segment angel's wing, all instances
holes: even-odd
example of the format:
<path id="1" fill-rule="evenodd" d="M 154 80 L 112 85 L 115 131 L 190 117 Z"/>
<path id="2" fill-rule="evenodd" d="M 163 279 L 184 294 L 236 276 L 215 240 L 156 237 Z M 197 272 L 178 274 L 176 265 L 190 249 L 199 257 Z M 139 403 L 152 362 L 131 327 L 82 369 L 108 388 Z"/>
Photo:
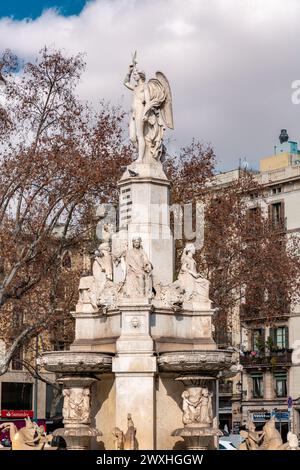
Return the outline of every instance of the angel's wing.
<path id="1" fill-rule="evenodd" d="M 172 104 L 172 100 L 171 89 L 168 80 L 165 75 L 161 72 L 157 71 L 159 72 L 156 72 L 156 76 L 157 80 L 161 83 L 165 91 L 165 95 L 166 95 L 164 102 L 161 108 L 161 113 L 164 121 L 168 128 L 173 129 L 174 129 L 173 117 Z"/>
<path id="2" fill-rule="evenodd" d="M 160 108 L 162 118 L 166 126 L 172 129 L 174 128 L 173 125 L 172 100 L 170 87 L 168 81 L 164 74 L 160 72 L 156 72 L 156 78 L 150 79 L 147 84 L 147 96 L 145 108 L 144 113 L 145 115 L 152 108 Z"/>

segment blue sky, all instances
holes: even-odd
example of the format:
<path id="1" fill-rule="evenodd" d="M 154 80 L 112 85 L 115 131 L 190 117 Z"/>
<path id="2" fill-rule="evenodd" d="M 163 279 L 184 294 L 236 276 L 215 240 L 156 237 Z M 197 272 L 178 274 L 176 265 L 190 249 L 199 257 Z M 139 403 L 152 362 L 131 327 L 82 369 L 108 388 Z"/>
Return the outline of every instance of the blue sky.
<path id="1" fill-rule="evenodd" d="M 26 18 L 30 18 L 34 19 L 38 17 L 42 14 L 43 10 L 50 8 L 54 8 L 58 9 L 61 14 L 65 16 L 76 14 L 80 13 L 83 7 L 87 2 L 89 0 L 0 0 L 0 17 L 8 16 L 18 20 Z"/>

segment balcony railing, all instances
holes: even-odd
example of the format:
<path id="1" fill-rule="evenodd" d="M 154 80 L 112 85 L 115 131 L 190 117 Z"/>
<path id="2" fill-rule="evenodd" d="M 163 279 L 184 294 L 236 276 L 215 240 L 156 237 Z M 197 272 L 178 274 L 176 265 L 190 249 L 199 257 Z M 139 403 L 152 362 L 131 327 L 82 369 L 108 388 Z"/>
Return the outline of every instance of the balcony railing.
<path id="1" fill-rule="evenodd" d="M 284 350 L 273 351 L 264 353 L 247 352 L 240 356 L 240 361 L 244 368 L 255 368 L 259 367 L 270 368 L 274 368 L 284 366 L 292 366 L 292 349 L 288 349 Z"/>

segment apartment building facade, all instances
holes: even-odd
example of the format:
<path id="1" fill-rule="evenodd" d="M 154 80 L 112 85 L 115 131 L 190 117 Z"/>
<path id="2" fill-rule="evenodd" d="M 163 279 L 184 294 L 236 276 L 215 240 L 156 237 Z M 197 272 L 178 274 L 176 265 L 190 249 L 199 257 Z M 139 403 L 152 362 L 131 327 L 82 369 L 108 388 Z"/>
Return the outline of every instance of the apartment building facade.
<path id="1" fill-rule="evenodd" d="M 262 318 L 254 321 L 245 301 L 241 301 L 233 313 L 234 321 L 233 343 L 240 351 L 240 361 L 243 366 L 243 372 L 231 382 L 231 398 L 220 393 L 220 422 L 227 413 L 227 420 L 232 430 L 237 432 L 250 418 L 260 430 L 271 416 L 275 416 L 277 426 L 284 439 L 291 428 L 299 437 L 300 431 L 300 353 L 297 352 L 300 347 L 300 305 L 296 304 L 283 309 L 271 326 Z M 300 154 L 297 143 L 288 139 L 287 133 L 283 130 L 280 136 L 280 142 L 275 148 L 276 153 L 260 160 L 260 170 L 254 174 L 254 178 L 264 187 L 263 199 L 254 193 L 249 195 L 249 210 L 255 210 L 258 206 L 271 220 L 273 225 L 282 228 L 288 237 L 292 234 L 300 234 Z M 238 169 L 216 176 L 217 184 L 221 186 L 227 185 L 239 178 L 243 170 Z M 222 403 L 227 402 L 226 410 L 222 411 Z M 231 400 L 231 415 L 228 407 Z"/>

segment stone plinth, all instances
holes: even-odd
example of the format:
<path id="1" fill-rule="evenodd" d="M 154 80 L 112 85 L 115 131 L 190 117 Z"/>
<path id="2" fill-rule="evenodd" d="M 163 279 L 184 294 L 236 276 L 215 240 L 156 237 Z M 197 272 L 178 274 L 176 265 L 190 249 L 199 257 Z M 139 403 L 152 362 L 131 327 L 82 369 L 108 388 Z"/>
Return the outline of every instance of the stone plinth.
<path id="1" fill-rule="evenodd" d="M 160 305 L 158 301 L 153 301 L 152 305 L 142 304 L 140 310 L 137 306 L 141 304 L 137 298 L 136 305 L 127 303 L 120 304 L 120 308 L 109 309 L 106 314 L 73 313 L 76 320 L 75 333 L 75 340 L 71 347 L 71 351 L 99 351 L 115 353 L 117 339 L 123 340 L 122 324 L 126 330 L 126 337 L 130 340 L 130 334 L 135 330 L 134 337 L 144 334 L 139 326 L 140 322 L 146 314 L 148 318 L 145 324 L 149 325 L 149 330 L 146 334 L 148 341 L 154 342 L 155 352 L 189 350 L 215 350 L 216 346 L 212 336 L 212 319 L 214 311 L 208 307 L 201 310 L 183 309 L 177 312 L 168 307 Z"/>
<path id="2" fill-rule="evenodd" d="M 62 436 L 66 442 L 68 450 L 89 450 L 91 438 L 103 435 L 102 433 L 96 429 L 90 426 L 91 422 L 91 389 L 90 391 L 91 385 L 97 380 L 89 377 L 71 376 L 60 379 L 60 381 L 63 385 L 63 395 L 64 399 L 63 410 L 63 418 L 64 427 L 56 431 L 56 435 Z"/>
<path id="3" fill-rule="evenodd" d="M 122 331 L 120 336 L 116 343 L 116 347 L 117 351 L 116 356 L 113 360 L 113 365 L 112 369 L 115 374 L 115 384 L 116 390 L 115 403 L 116 425 L 121 429 L 126 428 L 127 413 L 131 414 L 137 429 L 137 440 L 140 449 L 151 449 L 155 448 L 155 390 L 156 358 L 154 355 L 154 343 L 150 335 L 150 320 L 151 306 L 149 303 L 138 301 L 134 304 L 131 302 L 125 302 L 119 306 L 122 314 L 121 325 L 122 323 Z"/>
<path id="4" fill-rule="evenodd" d="M 186 450 L 206 450 L 215 448 L 218 444 L 218 436 L 222 435 L 218 428 L 216 412 L 216 377 L 207 374 L 201 375 L 195 374 L 185 374 L 178 377 L 174 380 L 181 382 L 184 386 L 184 390 L 181 395 L 182 401 L 182 422 L 184 426 L 172 432 L 172 436 L 179 436 L 183 438 Z"/>

